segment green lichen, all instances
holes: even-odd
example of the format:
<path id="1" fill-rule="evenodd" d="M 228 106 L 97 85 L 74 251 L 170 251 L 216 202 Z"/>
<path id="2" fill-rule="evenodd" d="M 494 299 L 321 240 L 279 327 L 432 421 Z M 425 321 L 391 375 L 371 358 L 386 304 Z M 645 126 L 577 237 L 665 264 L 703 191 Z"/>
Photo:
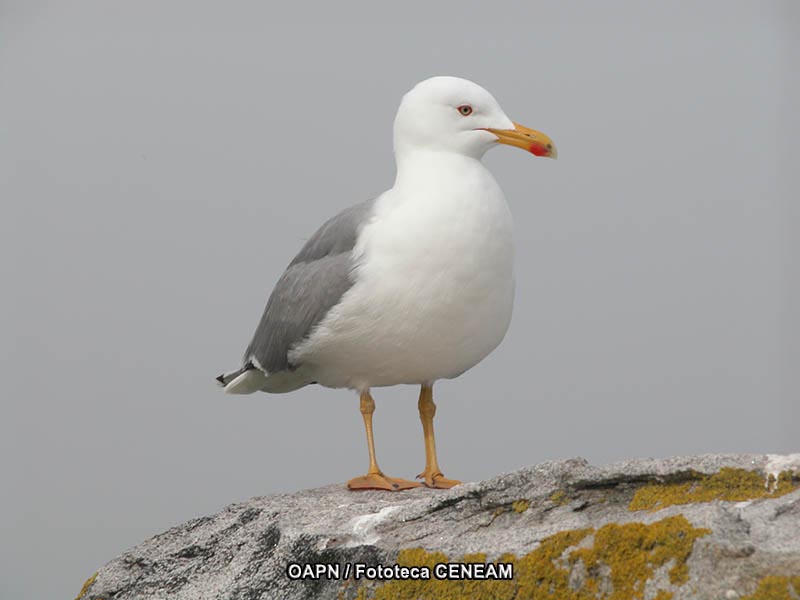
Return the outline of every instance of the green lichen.
<path id="1" fill-rule="evenodd" d="M 645 510 L 656 511 L 669 506 L 718 500 L 729 501 L 743 501 L 769 497 L 777 497 L 791 492 L 800 487 L 789 470 L 780 474 L 776 482 L 773 476 L 766 481 L 757 471 L 735 468 L 723 468 L 717 473 L 709 476 L 694 472 L 689 482 L 659 483 L 646 485 L 637 490 L 628 507 L 631 511 Z"/>
<path id="2" fill-rule="evenodd" d="M 758 587 L 754 593 L 744 597 L 740 600 L 794 600 L 800 596 L 800 576 L 789 577 L 781 576 L 767 576 L 760 581 Z"/>
<path id="3" fill-rule="evenodd" d="M 525 499 L 521 499 L 512 503 L 512 509 L 517 513 L 523 513 L 528 510 L 530 506 L 530 502 Z"/>
<path id="4" fill-rule="evenodd" d="M 88 590 L 95 581 L 97 577 L 98 573 L 96 572 L 89 578 L 85 581 L 82 587 L 75 600 L 81 600 L 88 591 Z"/>
<path id="5" fill-rule="evenodd" d="M 564 531 L 545 538 L 536 549 L 521 557 L 510 554 L 500 556 L 496 561 L 514 564 L 514 579 L 510 581 L 451 581 L 445 580 L 389 581 L 372 590 L 367 587 L 359 588 L 357 600 L 460 600 L 464 598 L 475 600 L 517 600 L 534 598 L 538 600 L 631 600 L 643 598 L 645 586 L 659 567 L 667 567 L 671 584 L 680 585 L 689 579 L 686 563 L 696 539 L 708 534 L 710 530 L 695 528 L 681 514 L 648 525 L 643 523 L 609 524 L 597 530 L 590 528 Z M 429 552 L 418 548 L 402 550 L 397 557 L 397 563 L 404 566 L 426 566 L 433 570 L 436 563 L 448 562 L 448 557 L 440 552 Z M 580 566 L 585 575 L 579 589 L 570 584 L 570 574 Z M 458 559 L 462 562 L 486 562 L 484 554 L 471 554 Z M 666 590 L 657 590 L 655 600 L 670 600 L 673 594 Z"/>
<path id="6" fill-rule="evenodd" d="M 549 497 L 550 501 L 557 505 L 562 506 L 569 503 L 570 499 L 567 493 L 563 490 L 558 490 Z"/>

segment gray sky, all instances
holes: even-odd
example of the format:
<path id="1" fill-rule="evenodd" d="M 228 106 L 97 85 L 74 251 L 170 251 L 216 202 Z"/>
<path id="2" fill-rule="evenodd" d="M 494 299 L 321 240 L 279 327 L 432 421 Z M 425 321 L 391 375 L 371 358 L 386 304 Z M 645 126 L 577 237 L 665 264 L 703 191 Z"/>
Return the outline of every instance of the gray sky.
<path id="1" fill-rule="evenodd" d="M 798 190 L 798 9 L 789 2 L 541 2 L 341 3 L 281 10 L 265 2 L 119 1 L 34 2 L 1 0 L 0 5 L 0 271 L 6 292 L 2 295 L 0 358 L 4 387 L 0 423 L 0 598 L 45 598 L 74 596 L 85 578 L 113 556 L 166 527 L 252 496 L 340 482 L 366 471 L 367 457 L 358 402 L 351 393 L 310 387 L 286 396 L 225 397 L 212 377 L 237 365 L 274 282 L 302 243 L 322 221 L 347 205 L 376 195 L 392 184 L 391 123 L 401 95 L 417 81 L 439 73 L 467 77 L 490 89 L 513 119 L 548 133 L 559 146 L 559 161 L 545 161 L 502 147 L 485 159 L 504 188 L 515 217 L 518 254 L 516 312 L 506 341 L 475 370 L 435 388 L 440 462 L 448 476 L 472 481 L 543 460 L 581 455 L 598 464 L 626 457 L 736 451 L 797 452 L 800 276 Z M 377 457 L 388 474 L 409 478 L 423 468 L 424 452 L 413 387 L 376 390 Z"/>

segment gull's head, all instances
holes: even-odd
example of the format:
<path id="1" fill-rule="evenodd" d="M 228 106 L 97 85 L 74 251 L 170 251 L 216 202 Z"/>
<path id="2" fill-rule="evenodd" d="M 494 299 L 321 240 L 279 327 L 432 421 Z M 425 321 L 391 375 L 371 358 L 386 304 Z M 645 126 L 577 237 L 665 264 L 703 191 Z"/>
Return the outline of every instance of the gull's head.
<path id="1" fill-rule="evenodd" d="M 446 76 L 438 76 L 420 82 L 404 96 L 395 118 L 394 131 L 395 152 L 399 154 L 419 149 L 453 152 L 479 158 L 489 149 L 498 143 L 510 145 L 524 149 L 537 156 L 556 158 L 557 152 L 552 140 L 544 134 L 514 122 L 507 116 L 493 96 L 484 88 L 468 80 Z"/>

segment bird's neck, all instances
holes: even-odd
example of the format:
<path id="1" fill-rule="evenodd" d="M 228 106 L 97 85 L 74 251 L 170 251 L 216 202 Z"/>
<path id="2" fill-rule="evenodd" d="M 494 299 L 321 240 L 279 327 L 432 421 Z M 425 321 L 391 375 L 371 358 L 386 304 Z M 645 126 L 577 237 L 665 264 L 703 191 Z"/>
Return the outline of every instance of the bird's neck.
<path id="1" fill-rule="evenodd" d="M 420 186 L 428 186 L 433 184 L 446 185 L 456 180 L 471 179 L 475 177 L 491 177 L 490 173 L 478 158 L 473 157 L 458 153 L 438 150 L 416 149 L 412 151 L 400 152 L 396 154 L 397 172 L 394 189 L 402 189 L 411 190 Z"/>

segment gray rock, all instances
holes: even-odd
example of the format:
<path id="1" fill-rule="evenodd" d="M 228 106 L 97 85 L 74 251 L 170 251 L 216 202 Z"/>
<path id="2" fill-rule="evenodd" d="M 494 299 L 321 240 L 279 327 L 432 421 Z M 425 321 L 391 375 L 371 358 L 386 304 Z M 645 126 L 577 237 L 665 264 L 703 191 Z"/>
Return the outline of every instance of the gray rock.
<path id="1" fill-rule="evenodd" d="M 509 551 L 519 557 L 535 551 L 546 538 L 568 530 L 640 523 L 650 528 L 680 514 L 695 528 L 709 529 L 694 541 L 686 565 L 689 573 L 685 581 L 671 581 L 670 570 L 680 559 L 654 564 L 643 589 L 645 600 L 654 599 L 659 591 L 673 593 L 675 598 L 741 598 L 752 593 L 763 576 L 800 576 L 800 489 L 783 480 L 775 493 L 742 501 L 710 501 L 671 505 L 661 509 L 631 511 L 628 505 L 636 492 L 657 485 L 691 485 L 701 474 L 712 475 L 726 467 L 758 472 L 766 483 L 769 472 L 800 472 L 800 454 L 787 456 L 765 455 L 709 455 L 663 459 L 632 460 L 597 468 L 580 459 L 547 462 L 480 482 L 463 484 L 447 491 L 419 489 L 396 493 L 377 491 L 350 492 L 341 484 L 296 493 L 259 497 L 226 508 L 218 514 L 189 521 L 141 543 L 105 565 L 81 592 L 80 600 L 214 599 L 237 600 L 354 598 L 360 590 L 367 599 L 383 586 L 395 585 L 393 598 L 416 597 L 396 583 L 377 581 L 319 578 L 289 579 L 287 564 L 394 565 L 401 549 L 419 548 L 445 553 L 451 562 L 468 553 L 485 553 L 490 561 Z M 554 564 L 569 572 L 569 585 L 577 594 L 593 577 L 601 593 L 613 591 L 613 569 L 635 569 L 627 563 L 588 565 L 581 560 L 569 561 L 567 551 Z M 570 549 L 599 547 L 600 542 L 592 533 Z M 610 551 L 625 551 L 621 540 Z M 425 598 L 440 598 L 432 587 Z"/>

